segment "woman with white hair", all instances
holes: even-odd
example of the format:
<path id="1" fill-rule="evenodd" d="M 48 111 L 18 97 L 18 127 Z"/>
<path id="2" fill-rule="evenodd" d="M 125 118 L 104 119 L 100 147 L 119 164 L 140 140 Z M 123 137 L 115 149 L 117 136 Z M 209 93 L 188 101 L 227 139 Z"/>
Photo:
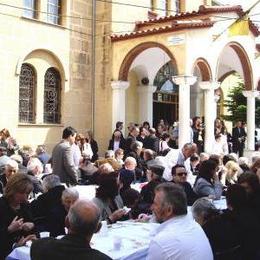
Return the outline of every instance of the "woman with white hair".
<path id="1" fill-rule="evenodd" d="M 8 181 L 12 175 L 18 172 L 18 164 L 15 160 L 9 159 L 11 160 L 8 160 L 5 166 L 4 173 L 0 175 L 0 193 L 3 194 L 4 189 Z"/>
<path id="2" fill-rule="evenodd" d="M 79 198 L 79 194 L 75 187 L 70 187 L 66 189 L 62 192 L 62 195 L 61 200 L 62 198 L 62 203 L 66 211 L 68 212 L 70 208 Z"/>

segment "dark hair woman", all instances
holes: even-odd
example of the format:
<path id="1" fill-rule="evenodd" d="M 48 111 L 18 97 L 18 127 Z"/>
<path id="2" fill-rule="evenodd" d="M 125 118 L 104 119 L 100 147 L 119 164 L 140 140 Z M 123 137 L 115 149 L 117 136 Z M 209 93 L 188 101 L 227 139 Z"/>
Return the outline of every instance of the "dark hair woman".
<path id="1" fill-rule="evenodd" d="M 4 196 L 0 198 L 0 242 L 0 259 L 2 259 L 8 255 L 12 250 L 13 245 L 21 246 L 25 244 L 27 240 L 31 240 L 35 238 L 35 235 L 31 235 L 34 231 L 34 225 L 32 221 L 31 213 L 27 203 L 28 196 L 33 189 L 33 183 L 28 175 L 19 173 L 12 176 L 8 182 L 5 189 Z"/>
<path id="2" fill-rule="evenodd" d="M 217 168 L 217 164 L 215 161 L 208 159 L 210 160 L 203 161 L 200 166 L 198 176 L 194 185 L 194 191 L 199 197 L 203 197 L 207 196 L 213 199 L 220 199 L 220 198 L 222 194 L 222 185 L 219 180 L 218 176 L 216 173 Z"/>
<path id="3" fill-rule="evenodd" d="M 93 201 L 99 208 L 101 212 L 101 219 L 103 220 L 107 220 L 107 222 L 111 224 L 115 222 L 124 216 L 125 212 L 123 209 L 123 202 L 121 196 L 119 195 L 118 174 L 114 172 L 109 172 L 111 173 L 104 173 L 99 175 L 97 181 L 97 183 L 99 186 L 96 191 L 96 196 L 93 200 Z"/>
<path id="4" fill-rule="evenodd" d="M 91 157 L 91 162 L 95 162 L 98 158 L 99 157 L 98 154 L 98 146 L 97 142 L 93 139 L 93 134 L 91 130 L 87 130 L 86 133 L 86 139 L 87 143 L 89 143 L 91 147 L 93 154 L 92 159 Z"/>

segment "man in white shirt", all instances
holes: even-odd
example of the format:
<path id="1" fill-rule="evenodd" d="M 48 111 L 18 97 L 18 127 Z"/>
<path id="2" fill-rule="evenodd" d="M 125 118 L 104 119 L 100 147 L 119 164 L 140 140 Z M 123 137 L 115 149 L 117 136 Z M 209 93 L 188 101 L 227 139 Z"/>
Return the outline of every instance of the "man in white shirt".
<path id="1" fill-rule="evenodd" d="M 153 212 L 157 221 L 161 223 L 154 238 L 151 240 L 148 251 L 147 260 L 203 260 L 213 260 L 213 254 L 208 240 L 200 225 L 195 222 L 191 215 L 187 215 L 187 200 L 183 189 L 178 185 L 171 183 L 163 183 L 156 187 L 154 201 L 152 207 Z"/>
<path id="2" fill-rule="evenodd" d="M 186 170 L 188 170 L 190 166 L 188 165 L 190 164 L 189 160 L 186 159 L 190 158 L 197 150 L 197 146 L 195 143 L 191 144 L 192 143 L 187 143 L 181 148 L 183 149 L 174 149 L 170 150 L 164 158 L 165 165 L 164 163 L 165 170 L 163 176 L 163 178 L 167 180 L 168 181 L 172 181 L 172 176 L 171 171 L 172 167 L 176 165 L 176 164 L 183 165 L 185 166 Z"/>

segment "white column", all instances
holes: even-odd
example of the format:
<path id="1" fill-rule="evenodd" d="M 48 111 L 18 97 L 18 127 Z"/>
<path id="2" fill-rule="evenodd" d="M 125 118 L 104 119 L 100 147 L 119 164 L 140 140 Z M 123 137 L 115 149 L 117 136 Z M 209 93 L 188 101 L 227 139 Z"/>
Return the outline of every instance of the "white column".
<path id="1" fill-rule="evenodd" d="M 129 82 L 125 81 L 113 81 L 111 82 L 112 92 L 112 130 L 115 129 L 116 123 L 118 121 L 122 121 L 124 124 L 125 122 L 125 109 L 126 105 L 125 98 L 125 94 L 126 90 L 129 86 Z"/>
<path id="2" fill-rule="evenodd" d="M 140 85 L 142 86 L 138 86 L 137 90 L 139 97 L 139 123 L 141 123 L 145 121 L 148 121 L 152 126 L 153 120 L 153 94 L 156 90 L 157 87 L 156 86 L 146 85 Z"/>
<path id="3" fill-rule="evenodd" d="M 200 88 L 204 90 L 205 97 L 204 102 L 204 114 L 205 126 L 204 147 L 204 151 L 208 153 L 211 153 L 213 149 L 213 146 L 215 142 L 214 131 L 214 123 L 216 112 L 216 110 L 214 90 L 218 88 L 220 83 L 216 82 L 207 81 L 203 81 L 201 82 L 200 83 Z"/>
<path id="4" fill-rule="evenodd" d="M 214 115 L 214 119 L 218 118 L 217 117 L 217 107 L 218 109 L 217 105 L 220 98 L 220 96 L 215 94 L 214 97 L 214 103 L 215 101 L 214 106 L 215 104 L 214 113 L 215 111 Z"/>
<path id="5" fill-rule="evenodd" d="M 179 85 L 179 131 L 178 144 L 179 148 L 182 148 L 184 144 L 190 142 L 190 85 L 193 85 L 196 81 L 196 77 L 192 76 L 189 76 L 181 75 L 179 76 L 173 76 L 173 80 L 175 84 Z"/>
<path id="6" fill-rule="evenodd" d="M 247 149 L 253 151 L 255 150 L 255 99 L 258 95 L 259 97 L 259 91 L 255 90 L 251 90 L 253 91 L 243 91 L 243 95 L 247 98 L 247 138 Z"/>

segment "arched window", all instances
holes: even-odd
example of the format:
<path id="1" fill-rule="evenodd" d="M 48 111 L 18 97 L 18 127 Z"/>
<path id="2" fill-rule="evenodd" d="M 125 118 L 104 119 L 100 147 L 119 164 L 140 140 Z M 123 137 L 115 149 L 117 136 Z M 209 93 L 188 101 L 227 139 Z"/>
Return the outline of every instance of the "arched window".
<path id="1" fill-rule="evenodd" d="M 156 75 L 155 79 L 154 80 L 154 85 L 157 86 L 157 91 L 169 92 L 176 92 L 178 91 L 178 87 L 172 80 L 172 76 L 176 75 L 177 74 L 176 70 L 173 66 L 171 62 L 169 62 L 162 66 Z"/>
<path id="2" fill-rule="evenodd" d="M 31 65 L 27 64 L 22 64 L 20 76 L 19 81 L 19 122 L 24 123 L 34 123 L 35 121 L 35 101 L 36 79 L 36 74 L 34 69 Z"/>
<path id="3" fill-rule="evenodd" d="M 60 119 L 61 117 L 60 113 L 61 93 L 61 80 L 60 73 L 54 68 L 50 68 L 46 71 L 45 75 L 44 90 L 44 123 L 54 123 L 52 124 L 60 123 Z"/>

